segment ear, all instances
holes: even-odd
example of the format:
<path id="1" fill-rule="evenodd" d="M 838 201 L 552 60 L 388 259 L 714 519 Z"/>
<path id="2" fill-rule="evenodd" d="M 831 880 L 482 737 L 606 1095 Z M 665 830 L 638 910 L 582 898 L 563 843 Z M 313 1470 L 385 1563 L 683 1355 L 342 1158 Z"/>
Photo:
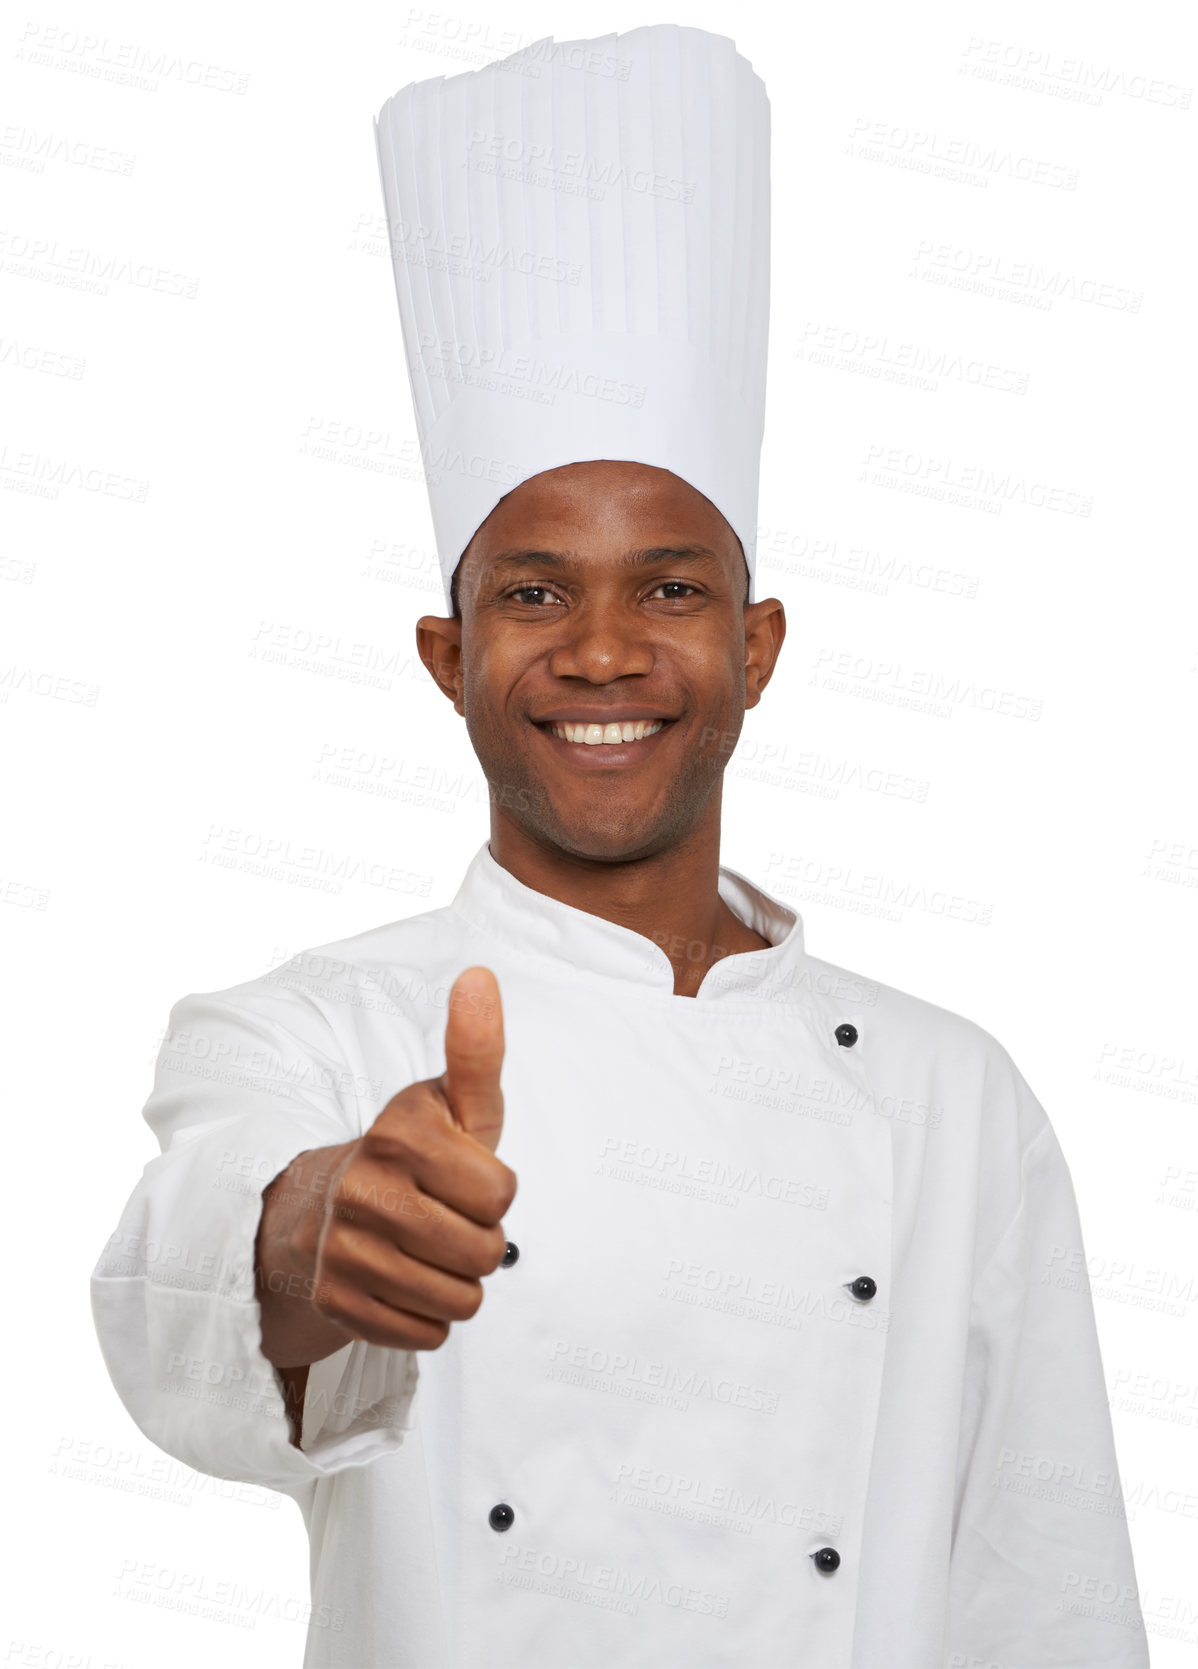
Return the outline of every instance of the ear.
<path id="1" fill-rule="evenodd" d="M 460 618 L 425 615 L 419 619 L 416 626 L 417 649 L 421 659 L 438 687 L 453 703 L 456 711 L 464 717 L 462 659 L 461 646 L 462 622 Z"/>
<path id="2" fill-rule="evenodd" d="M 756 706 L 773 673 L 786 632 L 785 608 L 778 598 L 768 598 L 746 606 L 744 612 L 745 648 L 746 710 Z"/>

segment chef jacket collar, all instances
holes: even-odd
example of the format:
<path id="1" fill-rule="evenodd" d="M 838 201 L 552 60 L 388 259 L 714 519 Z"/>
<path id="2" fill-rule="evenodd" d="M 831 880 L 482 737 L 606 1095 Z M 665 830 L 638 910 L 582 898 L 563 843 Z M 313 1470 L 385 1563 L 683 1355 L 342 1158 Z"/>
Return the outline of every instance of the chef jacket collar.
<path id="1" fill-rule="evenodd" d="M 524 884 L 494 858 L 487 840 L 474 855 L 450 907 L 479 932 L 502 943 L 506 952 L 540 964 L 552 978 L 591 976 L 643 986 L 674 999 L 674 970 L 664 948 L 642 933 L 556 899 Z M 738 918 L 769 941 L 769 948 L 724 956 L 709 968 L 696 998 L 676 999 L 689 1002 L 734 998 L 809 1004 L 810 990 L 801 916 L 732 868 L 720 864 L 717 883 L 720 896 Z"/>

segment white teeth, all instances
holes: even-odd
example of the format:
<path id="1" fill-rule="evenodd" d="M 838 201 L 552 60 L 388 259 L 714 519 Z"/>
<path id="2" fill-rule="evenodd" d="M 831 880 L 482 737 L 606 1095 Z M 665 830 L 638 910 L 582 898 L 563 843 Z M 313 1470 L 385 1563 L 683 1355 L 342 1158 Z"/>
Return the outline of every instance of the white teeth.
<path id="1" fill-rule="evenodd" d="M 590 745 L 613 744 L 641 739 L 661 730 L 664 720 L 643 720 L 609 724 L 564 722 L 551 724 L 549 728 L 554 735 L 572 742 Z"/>

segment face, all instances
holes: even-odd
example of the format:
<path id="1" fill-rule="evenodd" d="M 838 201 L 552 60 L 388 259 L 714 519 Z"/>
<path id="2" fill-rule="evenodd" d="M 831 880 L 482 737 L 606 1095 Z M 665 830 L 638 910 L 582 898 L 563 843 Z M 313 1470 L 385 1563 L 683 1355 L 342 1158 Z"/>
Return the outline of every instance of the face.
<path id="1" fill-rule="evenodd" d="M 718 814 L 722 777 L 744 721 L 770 677 L 785 631 L 784 610 L 776 598 L 746 606 L 747 572 L 737 536 L 711 501 L 671 472 L 641 464 L 603 460 L 562 466 L 533 477 L 507 494 L 477 531 L 458 567 L 461 620 L 425 616 L 417 625 L 421 658 L 461 715 L 490 786 L 493 811 L 538 843 L 581 858 L 611 861 L 649 856 L 679 843 Z M 608 724 L 660 720 L 656 734 L 616 742 Z M 573 722 L 604 725 L 604 741 L 576 741 L 556 732 Z"/>

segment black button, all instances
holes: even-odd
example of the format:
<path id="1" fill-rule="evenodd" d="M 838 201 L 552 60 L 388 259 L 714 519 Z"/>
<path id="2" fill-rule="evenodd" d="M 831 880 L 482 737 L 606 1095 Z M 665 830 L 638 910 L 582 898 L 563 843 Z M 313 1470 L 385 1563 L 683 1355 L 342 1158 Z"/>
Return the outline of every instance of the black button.
<path id="1" fill-rule="evenodd" d="M 515 1243 L 507 1242 L 505 1248 L 500 1267 L 507 1267 L 516 1262 L 520 1255 L 518 1246 Z"/>
<path id="2" fill-rule="evenodd" d="M 838 1043 L 844 1047 L 852 1047 L 858 1040 L 859 1033 L 856 1027 L 850 1023 L 844 1023 L 837 1027 L 834 1034 Z"/>
<path id="3" fill-rule="evenodd" d="M 869 1276 L 859 1276 L 849 1286 L 849 1290 L 855 1298 L 864 1301 L 871 1299 L 877 1294 L 877 1283 Z"/>
<path id="4" fill-rule="evenodd" d="M 514 1511 L 511 1506 L 505 1503 L 498 1503 L 490 1509 L 489 1520 L 491 1527 L 497 1531 L 505 1531 L 509 1529 L 514 1521 Z"/>
<path id="5" fill-rule="evenodd" d="M 830 1572 L 836 1570 L 840 1563 L 840 1556 L 837 1550 L 831 1547 L 824 1547 L 811 1556 L 819 1569 Z"/>

